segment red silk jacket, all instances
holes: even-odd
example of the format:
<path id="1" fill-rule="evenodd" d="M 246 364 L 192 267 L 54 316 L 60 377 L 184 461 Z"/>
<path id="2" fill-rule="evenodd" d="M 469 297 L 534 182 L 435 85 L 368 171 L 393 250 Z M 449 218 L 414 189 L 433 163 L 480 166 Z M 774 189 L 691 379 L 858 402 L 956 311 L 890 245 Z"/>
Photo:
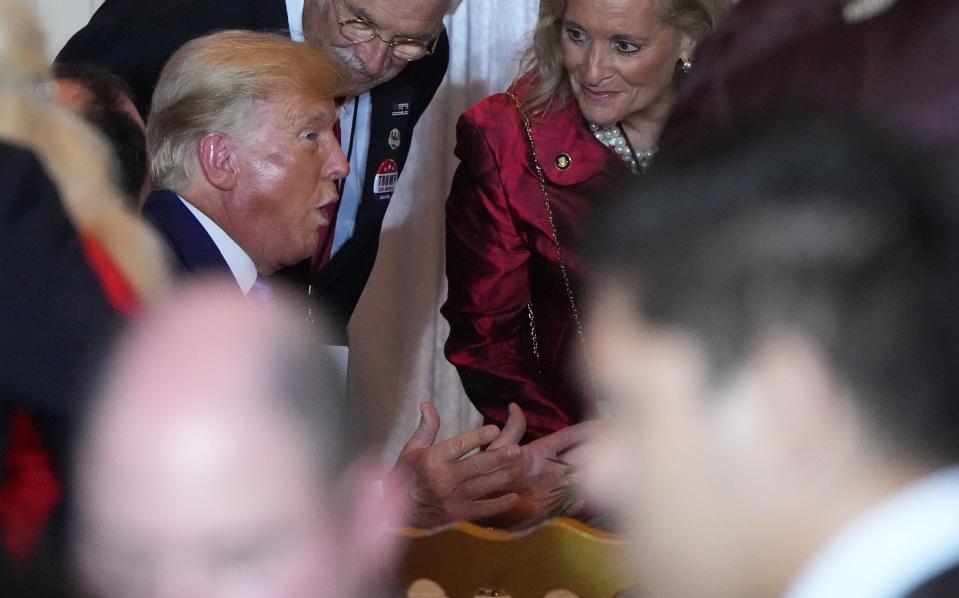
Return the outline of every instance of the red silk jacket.
<path id="1" fill-rule="evenodd" d="M 539 437 L 581 420 L 591 410 L 578 376 L 583 350 L 564 285 L 538 179 L 533 168 L 529 147 L 517 107 L 507 94 L 498 94 L 485 99 L 465 113 L 458 122 L 456 155 L 461 159 L 446 206 L 446 230 L 448 298 L 441 311 L 451 325 L 445 356 L 456 366 L 469 398 L 488 421 L 502 425 L 506 420 L 508 403 L 515 402 L 526 412 L 528 438 Z M 565 262 L 571 279 L 578 308 L 584 268 L 575 249 L 583 238 L 584 224 L 594 206 L 603 200 L 606 186 L 629 171 L 621 159 L 594 138 L 575 101 L 532 122 L 533 136 L 546 181 Z M 527 305 L 533 305 L 540 363 L 534 357 Z"/>

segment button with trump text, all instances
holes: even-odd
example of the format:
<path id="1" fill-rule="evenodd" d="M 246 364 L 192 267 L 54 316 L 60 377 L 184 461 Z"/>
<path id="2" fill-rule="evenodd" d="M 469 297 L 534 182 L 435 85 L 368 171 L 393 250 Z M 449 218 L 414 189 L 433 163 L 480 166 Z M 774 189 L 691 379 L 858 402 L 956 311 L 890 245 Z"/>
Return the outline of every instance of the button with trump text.
<path id="1" fill-rule="evenodd" d="M 380 201 L 388 201 L 393 195 L 399 175 L 399 170 L 397 162 L 392 159 L 387 159 L 381 163 L 376 172 L 373 187 L 373 192 L 376 199 Z"/>

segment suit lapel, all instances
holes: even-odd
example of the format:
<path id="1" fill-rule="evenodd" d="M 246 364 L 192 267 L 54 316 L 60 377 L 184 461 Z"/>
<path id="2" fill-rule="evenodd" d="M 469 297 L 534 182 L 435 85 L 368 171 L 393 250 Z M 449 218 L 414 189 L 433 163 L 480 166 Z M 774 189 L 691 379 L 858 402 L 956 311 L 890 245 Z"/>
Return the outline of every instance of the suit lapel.
<path id="1" fill-rule="evenodd" d="M 289 28 L 289 22 L 285 0 L 254 0 L 253 7 L 256 23 L 253 28 L 257 30 L 266 31 L 287 31 Z"/>
<path id="2" fill-rule="evenodd" d="M 167 237 L 170 246 L 179 259 L 181 270 L 195 275 L 207 272 L 229 270 L 228 266 L 212 239 L 200 223 L 183 203 L 176 194 L 168 191 L 155 191 L 148 199 L 143 210 L 143 215 Z"/>
<path id="3" fill-rule="evenodd" d="M 340 274 L 344 268 L 349 267 L 355 256 L 371 243 L 378 240 L 381 224 L 393 195 L 397 181 L 404 167 L 409 151 L 415 123 L 410 115 L 412 101 L 417 96 L 414 82 L 402 75 L 371 90 L 371 110 L 370 137 L 360 205 L 357 210 L 353 236 L 343 245 L 330 262 L 318 275 L 318 284 L 322 285 Z"/>
<path id="4" fill-rule="evenodd" d="M 397 180 L 405 164 L 412 135 L 412 126 L 409 114 L 409 105 L 413 95 L 408 82 L 399 78 L 390 83 L 372 91 L 371 136 L 364 182 L 363 199 L 357 216 L 358 220 L 380 222 L 393 195 Z"/>
<path id="5" fill-rule="evenodd" d="M 367 149 L 367 164 L 360 204 L 357 209 L 353 235 L 339 250 L 329 263 L 312 278 L 314 289 L 341 326 L 345 337 L 346 324 L 365 286 L 376 259 L 382 223 L 394 190 L 395 184 L 405 166 L 413 137 L 414 128 L 444 78 L 449 56 L 448 38 L 444 30 L 434 55 L 411 63 L 395 79 L 374 89 L 371 93 L 370 143 Z"/>

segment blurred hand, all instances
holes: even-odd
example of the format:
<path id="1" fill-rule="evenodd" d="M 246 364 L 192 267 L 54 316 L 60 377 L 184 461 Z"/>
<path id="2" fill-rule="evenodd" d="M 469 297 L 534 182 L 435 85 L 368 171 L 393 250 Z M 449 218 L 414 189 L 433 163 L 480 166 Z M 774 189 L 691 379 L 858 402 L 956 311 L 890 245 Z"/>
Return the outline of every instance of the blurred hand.
<path id="1" fill-rule="evenodd" d="M 435 443 L 440 426 L 440 419 L 434 405 L 422 402 L 419 426 L 404 447 L 394 468 L 387 476 L 384 487 L 388 493 L 391 488 L 406 487 L 409 494 L 409 509 L 407 524 L 415 527 L 430 528 L 457 521 L 487 518 L 513 509 L 519 502 L 519 495 L 511 489 L 522 487 L 522 478 L 525 474 L 524 454 L 513 439 L 519 422 L 507 421 L 502 433 L 496 426 L 490 425 L 466 432 L 442 442 Z M 490 448 L 464 458 L 467 454 L 489 444 Z M 520 439 L 525 430 L 525 417 L 521 426 Z M 405 484 L 392 482 L 405 479 Z"/>
<path id="2" fill-rule="evenodd" d="M 531 442 L 522 447 L 527 476 L 535 476 L 557 467 L 564 467 L 554 462 L 559 460 L 579 471 L 586 462 L 586 453 L 582 450 L 585 444 L 602 434 L 604 423 L 600 420 L 589 420 L 562 429 L 549 435 Z"/>
<path id="3" fill-rule="evenodd" d="M 585 501 L 572 485 L 578 484 L 578 475 L 586 461 L 585 443 L 601 434 L 603 423 L 597 420 L 591 420 L 565 428 L 522 446 L 523 460 L 523 474 L 520 485 L 510 489 L 519 495 L 516 505 L 509 511 L 487 519 L 483 523 L 498 527 L 513 528 L 533 525 L 553 515 L 561 507 L 565 516 L 575 516 L 585 509 Z M 517 406 L 510 405 L 510 418 L 517 426 L 510 429 L 509 421 L 495 444 L 502 438 L 505 443 L 522 437 L 525 432 L 525 419 Z M 518 417 L 513 412 L 514 408 L 518 412 Z"/>

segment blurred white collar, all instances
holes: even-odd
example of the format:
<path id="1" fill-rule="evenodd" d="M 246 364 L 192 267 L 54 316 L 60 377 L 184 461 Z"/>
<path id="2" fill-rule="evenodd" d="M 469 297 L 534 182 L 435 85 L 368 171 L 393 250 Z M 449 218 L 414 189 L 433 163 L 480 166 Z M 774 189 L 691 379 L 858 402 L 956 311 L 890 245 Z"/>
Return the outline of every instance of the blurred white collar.
<path id="1" fill-rule="evenodd" d="M 843 4 L 843 16 L 845 21 L 849 23 L 858 23 L 876 17 L 890 9 L 896 4 L 898 0 L 849 0 Z"/>
<path id="2" fill-rule="evenodd" d="M 783 598 L 899 598 L 959 562 L 959 466 L 954 466 L 922 478 L 868 510 L 840 531 L 806 565 Z"/>

